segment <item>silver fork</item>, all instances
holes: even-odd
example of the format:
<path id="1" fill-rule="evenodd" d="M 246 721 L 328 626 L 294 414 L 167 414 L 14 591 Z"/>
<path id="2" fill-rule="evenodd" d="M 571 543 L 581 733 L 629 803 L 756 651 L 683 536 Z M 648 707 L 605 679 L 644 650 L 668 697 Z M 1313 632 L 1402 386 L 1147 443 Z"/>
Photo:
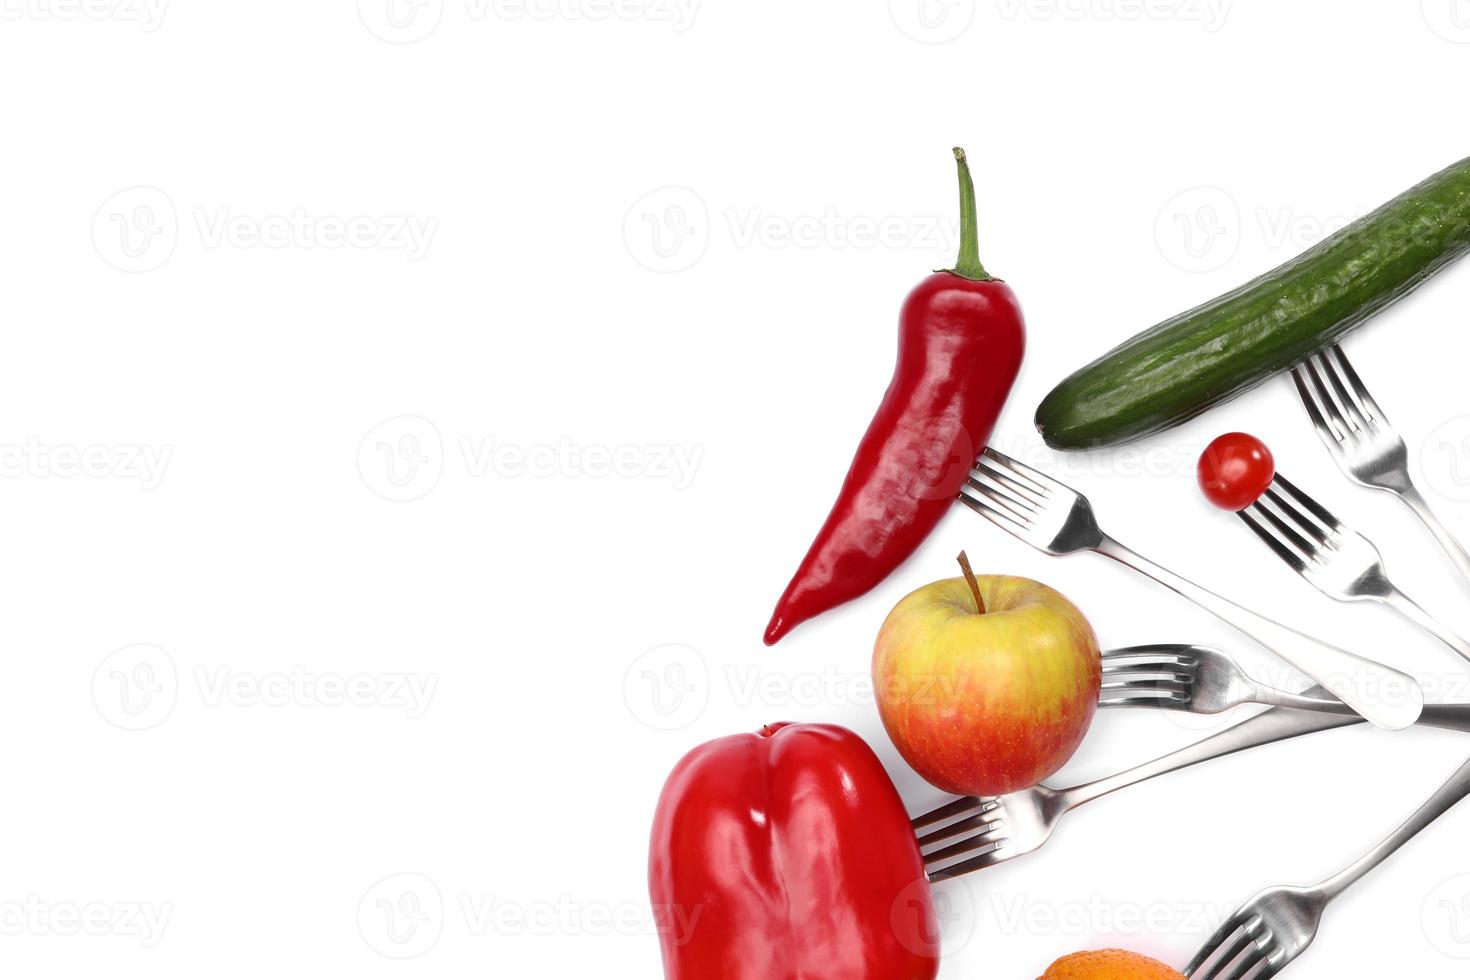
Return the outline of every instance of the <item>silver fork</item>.
<path id="1" fill-rule="evenodd" d="M 1379 549 L 1363 535 L 1343 525 L 1337 518 L 1279 473 L 1263 497 L 1238 515 L 1280 558 L 1323 593 L 1341 601 L 1375 600 L 1391 607 L 1470 661 L 1470 642 L 1453 632 L 1395 586 L 1387 576 Z"/>
<path id="2" fill-rule="evenodd" d="M 1226 653 L 1199 645 L 1162 644 L 1125 648 L 1102 654 L 1102 686 L 1099 708 L 1152 707 L 1201 714 L 1216 714 L 1243 704 L 1258 704 L 1344 715 L 1353 713 L 1351 708 L 1329 697 L 1290 693 L 1258 681 Z M 1427 704 L 1417 723 L 1421 725 L 1470 733 L 1470 704 Z"/>
<path id="3" fill-rule="evenodd" d="M 991 449 L 985 449 L 960 496 L 963 503 L 1023 541 L 1049 554 L 1061 556 L 1089 549 L 1135 569 L 1201 606 L 1282 657 L 1378 727 L 1396 731 L 1414 724 L 1424 705 L 1424 695 L 1415 679 L 1395 669 L 1322 642 L 1252 612 L 1174 574 L 1112 539 L 1101 530 L 1087 499 L 1062 483 Z"/>
<path id="4" fill-rule="evenodd" d="M 1048 841 L 1060 820 L 1071 810 L 1118 790 L 1173 771 L 1252 748 L 1313 733 L 1362 723 L 1362 718 L 1278 709 L 1272 709 L 1176 752 L 1112 776 L 1067 789 L 1052 789 L 1045 785 L 995 798 L 962 797 L 912 821 L 916 832 L 929 827 L 940 827 L 918 837 L 930 881 L 939 883 L 1034 852 Z"/>
<path id="5" fill-rule="evenodd" d="M 1408 472 L 1406 445 L 1364 385 L 1339 345 L 1332 345 L 1293 369 L 1293 377 L 1301 399 L 1321 438 L 1343 471 L 1361 485 L 1397 494 L 1426 525 L 1466 579 L 1470 582 L 1470 555 L 1430 508 Z"/>
<path id="6" fill-rule="evenodd" d="M 1315 939 L 1326 906 L 1470 794 L 1470 762 L 1466 763 L 1418 810 L 1389 837 L 1353 865 L 1313 887 L 1275 887 L 1262 892 L 1246 903 L 1209 939 L 1184 972 L 1195 980 L 1239 980 L 1248 976 L 1259 978 L 1274 976 L 1302 954 Z"/>

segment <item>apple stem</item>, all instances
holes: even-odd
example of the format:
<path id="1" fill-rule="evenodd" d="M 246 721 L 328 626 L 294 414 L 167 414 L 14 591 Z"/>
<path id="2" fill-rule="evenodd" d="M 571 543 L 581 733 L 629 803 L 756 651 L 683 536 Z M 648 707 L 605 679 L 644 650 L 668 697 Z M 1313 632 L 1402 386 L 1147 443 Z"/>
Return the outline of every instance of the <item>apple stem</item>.
<path id="1" fill-rule="evenodd" d="M 986 607 L 982 597 L 978 581 L 974 573 L 966 553 L 962 551 L 957 558 L 976 603 L 978 613 L 982 615 L 986 614 Z"/>

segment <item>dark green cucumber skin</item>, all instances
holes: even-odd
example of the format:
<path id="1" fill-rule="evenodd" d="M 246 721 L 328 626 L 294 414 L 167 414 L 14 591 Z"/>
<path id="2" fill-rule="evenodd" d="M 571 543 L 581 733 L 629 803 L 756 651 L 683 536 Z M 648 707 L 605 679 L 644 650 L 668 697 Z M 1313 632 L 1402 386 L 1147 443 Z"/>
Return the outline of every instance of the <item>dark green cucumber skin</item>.
<path id="1" fill-rule="evenodd" d="M 1122 444 L 1176 426 L 1284 371 L 1407 295 L 1470 249 L 1470 162 L 1470 157 L 1435 175 L 1286 264 L 1214 300 L 1143 332 L 1067 378 L 1041 402 L 1034 421 L 1048 444 L 1056 449 L 1084 449 Z"/>

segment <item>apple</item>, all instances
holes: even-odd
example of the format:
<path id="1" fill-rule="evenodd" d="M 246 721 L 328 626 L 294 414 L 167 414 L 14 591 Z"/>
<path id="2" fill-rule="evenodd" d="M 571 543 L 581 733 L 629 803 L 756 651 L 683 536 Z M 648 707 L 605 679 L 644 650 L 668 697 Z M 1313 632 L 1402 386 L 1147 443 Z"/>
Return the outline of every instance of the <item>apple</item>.
<path id="1" fill-rule="evenodd" d="M 875 643 L 873 674 L 880 712 L 888 735 L 909 765 L 935 787 L 959 795 L 998 795 L 1032 787 L 1059 770 L 1075 753 L 1094 717 L 1101 686 L 1100 648 L 1095 632 L 1079 609 L 1058 592 L 1029 578 L 974 575 L 962 554 L 963 577 L 931 583 L 902 599 L 886 619 Z"/>

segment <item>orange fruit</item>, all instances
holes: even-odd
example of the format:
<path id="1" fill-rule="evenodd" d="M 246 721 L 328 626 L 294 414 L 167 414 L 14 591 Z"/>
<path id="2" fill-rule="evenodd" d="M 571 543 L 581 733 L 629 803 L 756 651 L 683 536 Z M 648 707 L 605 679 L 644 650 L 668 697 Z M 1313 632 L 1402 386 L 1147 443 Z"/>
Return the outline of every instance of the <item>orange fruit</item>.
<path id="1" fill-rule="evenodd" d="M 1182 974 L 1173 969 L 1147 957 L 1117 949 L 1073 954 L 1054 963 L 1040 980 L 1183 980 Z"/>

